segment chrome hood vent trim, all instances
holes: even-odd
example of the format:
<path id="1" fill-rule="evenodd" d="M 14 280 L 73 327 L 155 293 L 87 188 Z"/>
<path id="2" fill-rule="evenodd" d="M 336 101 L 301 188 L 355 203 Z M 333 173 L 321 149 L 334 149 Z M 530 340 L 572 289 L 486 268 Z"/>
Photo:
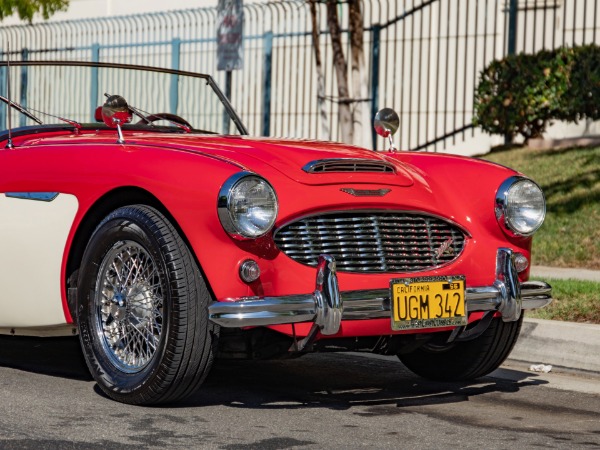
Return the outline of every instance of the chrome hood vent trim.
<path id="1" fill-rule="evenodd" d="M 393 165 L 384 161 L 364 159 L 340 158 L 333 159 L 327 159 L 311 161 L 302 168 L 305 172 L 313 174 L 316 173 L 329 173 L 333 172 L 352 173 L 360 172 L 365 173 L 395 173 L 395 169 Z"/>

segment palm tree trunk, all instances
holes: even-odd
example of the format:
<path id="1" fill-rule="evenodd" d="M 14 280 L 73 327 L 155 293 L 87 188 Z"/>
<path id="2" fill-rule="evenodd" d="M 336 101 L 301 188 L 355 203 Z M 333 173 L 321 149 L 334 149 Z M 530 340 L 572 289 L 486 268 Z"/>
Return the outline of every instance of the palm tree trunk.
<path id="1" fill-rule="evenodd" d="M 350 98 L 348 84 L 347 64 L 343 50 L 341 39 L 341 31 L 337 11 L 337 0 L 327 0 L 327 16 L 332 45 L 334 70 L 335 70 L 338 89 L 338 110 L 340 130 L 340 140 L 346 143 L 353 143 L 353 120 L 350 105 Z"/>
<path id="2" fill-rule="evenodd" d="M 309 0 L 312 23 L 312 36 L 313 48 L 315 56 L 315 63 L 317 74 L 317 85 L 318 105 L 321 122 L 321 138 L 328 140 L 331 140 L 331 134 L 328 124 L 328 120 L 325 102 L 325 83 L 324 79 L 321 54 L 319 40 L 320 31 L 316 5 L 316 0 Z"/>
<path id="3" fill-rule="evenodd" d="M 349 23 L 351 55 L 352 91 L 354 101 L 353 106 L 353 143 L 359 146 L 366 147 L 370 147 L 370 128 L 371 122 L 368 98 L 369 93 L 368 86 L 367 71 L 365 65 L 363 27 L 363 17 L 360 0 L 349 0 Z"/>

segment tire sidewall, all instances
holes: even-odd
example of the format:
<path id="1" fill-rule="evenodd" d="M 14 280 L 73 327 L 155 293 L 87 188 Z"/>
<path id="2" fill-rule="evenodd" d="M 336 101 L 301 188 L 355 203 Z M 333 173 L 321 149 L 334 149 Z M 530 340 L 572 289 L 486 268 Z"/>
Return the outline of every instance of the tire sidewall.
<path id="1" fill-rule="evenodd" d="M 397 354 L 400 359 L 412 372 L 429 379 L 439 381 L 448 381 L 471 380 L 488 374 L 499 367 L 511 352 L 518 338 L 523 319 L 523 315 L 515 322 L 504 322 L 501 317 L 494 318 L 486 330 L 479 336 L 472 340 L 445 345 L 441 343 L 450 333 L 442 333 L 438 336 L 440 343 L 436 345 L 425 345 L 407 354 Z"/>
<path id="2" fill-rule="evenodd" d="M 153 231 L 147 223 L 134 215 L 129 209 L 121 209 L 110 214 L 96 229 L 84 253 L 78 286 L 77 317 L 80 339 L 86 361 L 96 381 L 105 390 L 116 396 L 128 396 L 145 390 L 157 376 L 160 370 L 161 364 L 167 350 L 171 326 L 170 320 L 171 294 L 169 287 L 169 273 L 164 256 L 160 250 L 160 244 Z M 116 367 L 103 348 L 101 340 L 105 337 L 100 335 L 97 323 L 98 317 L 96 298 L 97 285 L 103 260 L 110 250 L 123 241 L 132 241 L 143 247 L 153 259 L 161 279 L 163 292 L 163 326 L 159 344 L 149 364 L 137 372 L 127 373 Z"/>

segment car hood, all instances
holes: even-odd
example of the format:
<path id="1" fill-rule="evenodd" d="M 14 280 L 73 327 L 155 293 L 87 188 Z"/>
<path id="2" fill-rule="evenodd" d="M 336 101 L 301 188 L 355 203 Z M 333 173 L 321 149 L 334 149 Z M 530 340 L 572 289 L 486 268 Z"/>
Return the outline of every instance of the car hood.
<path id="1" fill-rule="evenodd" d="M 248 170 L 260 173 L 265 164 L 275 169 L 297 182 L 312 185 L 347 183 L 381 184 L 406 187 L 413 185 L 413 179 L 407 167 L 394 158 L 389 158 L 382 154 L 345 144 L 307 140 L 287 140 L 268 138 L 251 138 L 239 136 L 214 137 L 186 135 L 147 138 L 140 136 L 135 139 L 136 143 L 151 146 L 161 146 L 206 154 L 237 164 Z M 346 163 L 336 167 L 335 171 L 322 170 L 323 164 L 338 162 Z M 311 164 L 317 168 L 317 172 L 311 173 L 308 168 Z"/>
<path id="2" fill-rule="evenodd" d="M 268 168 L 272 168 L 296 182 L 311 185 L 348 184 L 374 184 L 407 187 L 414 184 L 415 175 L 410 166 L 404 164 L 394 157 L 346 144 L 308 140 L 303 140 L 264 138 L 252 138 L 244 136 L 220 136 L 189 134 L 171 134 L 140 132 L 130 132 L 126 134 L 124 149 L 145 147 L 162 148 L 169 150 L 191 152 L 215 158 L 237 165 L 241 169 L 255 172 L 269 178 Z M 34 137 L 25 140 L 25 144 L 48 145 L 99 145 L 114 144 L 116 133 L 104 131 L 87 134 Z M 323 169 L 323 164 L 336 163 L 336 167 Z M 318 166 L 316 171 L 312 172 L 307 168 L 312 164 Z"/>

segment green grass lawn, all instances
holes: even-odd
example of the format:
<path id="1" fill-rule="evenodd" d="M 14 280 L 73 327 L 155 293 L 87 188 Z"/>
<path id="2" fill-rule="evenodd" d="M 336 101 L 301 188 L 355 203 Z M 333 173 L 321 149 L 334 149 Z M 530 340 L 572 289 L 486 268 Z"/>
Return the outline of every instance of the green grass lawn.
<path id="1" fill-rule="evenodd" d="M 576 280 L 571 280 L 545 279 L 552 287 L 553 302 L 548 306 L 544 308 L 532 311 L 526 313 L 527 317 L 533 317 L 543 319 L 559 320 L 575 322 L 600 323 L 600 283 Z"/>
<path id="2" fill-rule="evenodd" d="M 543 189 L 547 200 L 547 216 L 544 224 L 534 237 L 532 264 L 565 267 L 579 267 L 600 270 L 600 147 L 595 148 L 575 148 L 559 150 L 535 150 L 523 148 L 491 153 L 482 157 L 515 169 L 534 179 Z"/>
<path id="3" fill-rule="evenodd" d="M 600 270 L 600 147 L 596 148 L 575 148 L 559 150 L 534 150 L 523 148 L 491 153 L 482 158 L 514 168 L 535 180 L 543 188 L 547 201 L 547 216 L 544 224 L 534 237 L 532 256 L 532 264 L 552 266 L 584 268 Z M 544 309 L 526 313 L 528 317 L 579 322 L 600 323 L 600 283 L 572 280 L 546 280 L 552 285 L 554 302 Z"/>

